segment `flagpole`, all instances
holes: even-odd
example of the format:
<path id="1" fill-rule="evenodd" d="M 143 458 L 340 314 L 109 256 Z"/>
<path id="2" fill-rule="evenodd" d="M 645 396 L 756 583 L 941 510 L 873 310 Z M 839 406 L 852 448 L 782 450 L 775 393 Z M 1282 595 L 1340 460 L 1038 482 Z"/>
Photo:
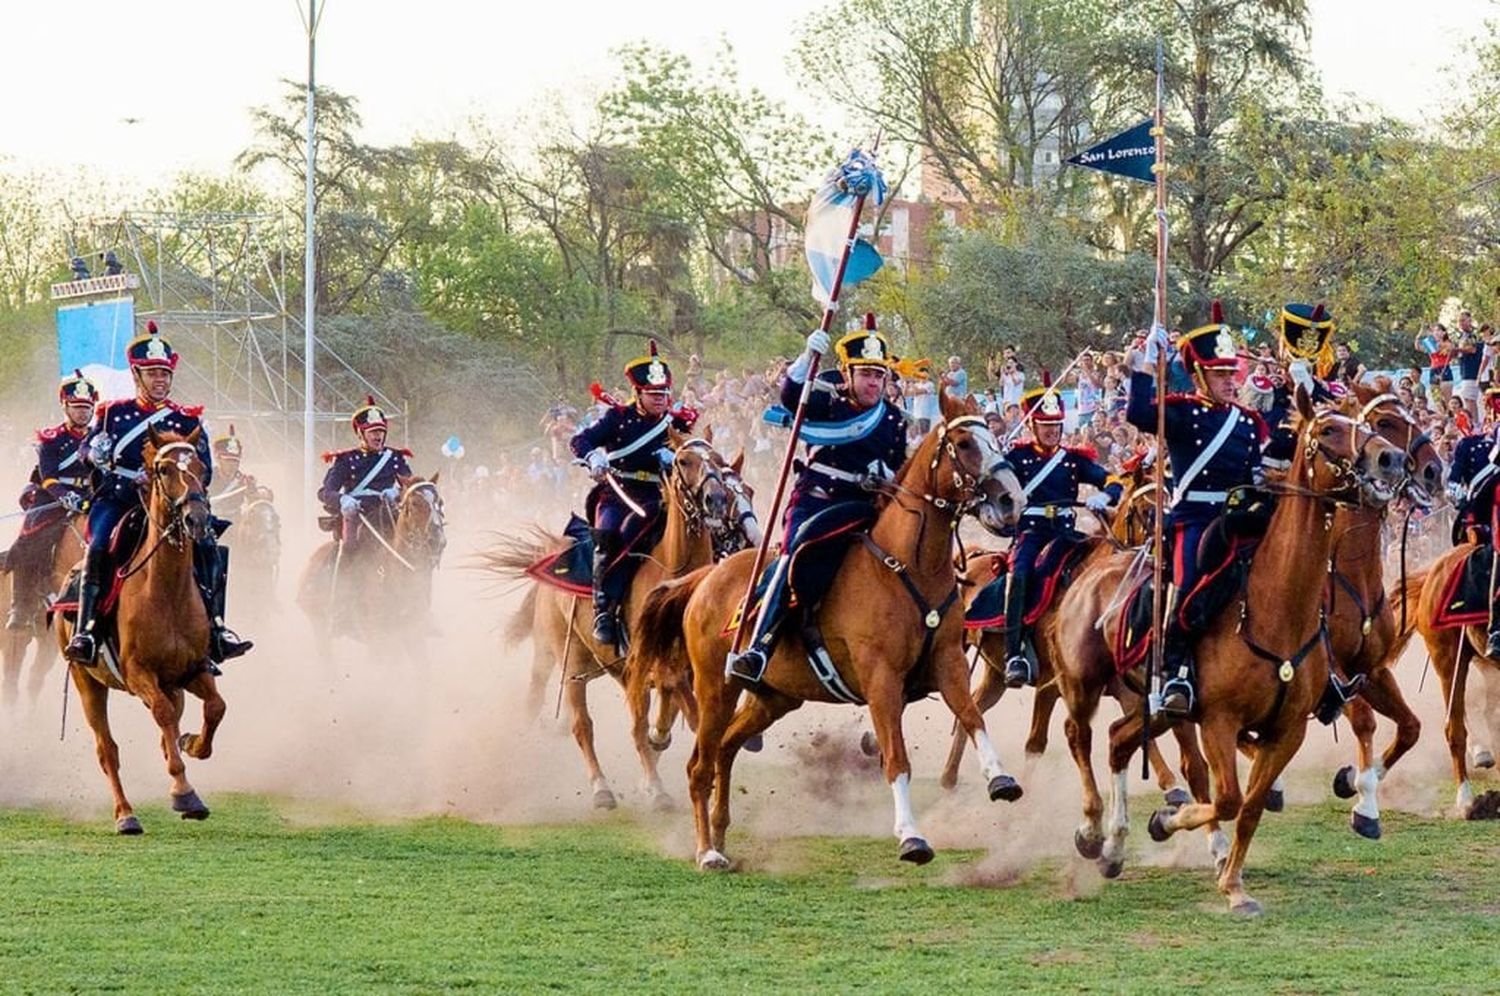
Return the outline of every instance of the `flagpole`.
<path id="1" fill-rule="evenodd" d="M 1151 717 L 1150 698 L 1153 676 L 1164 673 L 1164 559 L 1163 522 L 1165 514 L 1164 492 L 1165 440 L 1165 404 L 1168 366 L 1166 350 L 1159 347 L 1156 364 L 1156 455 L 1153 467 L 1154 490 L 1153 571 L 1153 637 L 1143 704 L 1143 771 L 1148 778 Z M 1152 132 L 1155 142 L 1154 175 L 1157 219 L 1154 324 L 1166 330 L 1167 203 L 1164 116 L 1164 55 L 1162 39 L 1158 37 L 1156 48 L 1156 97 Z"/>
<path id="2" fill-rule="evenodd" d="M 736 616 L 738 623 L 731 637 L 730 655 L 736 654 L 742 649 L 744 636 L 750 628 L 747 624 L 750 607 L 760 574 L 766 562 L 772 537 L 778 531 L 775 527 L 795 456 L 797 445 L 807 406 L 823 354 L 814 351 L 793 418 L 766 524 L 748 579 L 745 593 Z M 828 333 L 839 307 L 839 298 L 847 267 L 855 244 L 867 194 L 861 193 L 855 197 L 848 231 L 838 266 L 835 272 L 819 328 L 823 333 Z"/>

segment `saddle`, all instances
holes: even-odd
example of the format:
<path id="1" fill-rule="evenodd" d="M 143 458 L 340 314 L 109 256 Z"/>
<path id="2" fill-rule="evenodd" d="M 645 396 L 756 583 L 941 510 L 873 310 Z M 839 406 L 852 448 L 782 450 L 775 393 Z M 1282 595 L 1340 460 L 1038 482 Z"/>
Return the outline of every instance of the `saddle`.
<path id="1" fill-rule="evenodd" d="M 1490 579 L 1492 567 L 1492 551 L 1488 545 L 1476 547 L 1453 568 L 1443 587 L 1435 627 L 1441 629 L 1487 624 L 1490 614 Z"/>
<path id="2" fill-rule="evenodd" d="M 105 565 L 105 588 L 100 592 L 93 629 L 100 660 L 118 680 L 118 642 L 116 630 L 116 611 L 125 579 L 124 571 L 138 553 L 146 535 L 146 509 L 142 506 L 133 507 L 120 519 L 111 535 Z M 82 564 L 71 569 L 60 593 L 49 605 L 46 616 L 47 626 L 51 626 L 54 615 L 59 615 L 76 625 L 82 579 Z"/>
<path id="3" fill-rule="evenodd" d="M 1102 539 L 1072 533 L 1052 539 L 1043 549 L 1038 557 L 1033 576 L 1036 582 L 1028 586 L 1023 624 L 1031 627 L 1051 607 L 1058 591 L 1070 583 L 1075 569 Z M 997 557 L 993 560 L 994 576 L 976 595 L 965 612 L 964 627 L 969 630 L 1004 629 L 1007 625 L 1004 609 L 1009 559 Z"/>
<path id="4" fill-rule="evenodd" d="M 591 596 L 593 586 L 593 540 L 590 524 L 574 512 L 561 532 L 568 544 L 533 561 L 523 572 L 539 583 L 558 589 L 568 594 L 583 597 Z M 665 517 L 657 513 L 631 536 L 627 536 L 619 554 L 605 569 L 609 572 L 630 568 L 636 561 L 634 554 L 648 550 L 660 540 L 665 531 Z"/>

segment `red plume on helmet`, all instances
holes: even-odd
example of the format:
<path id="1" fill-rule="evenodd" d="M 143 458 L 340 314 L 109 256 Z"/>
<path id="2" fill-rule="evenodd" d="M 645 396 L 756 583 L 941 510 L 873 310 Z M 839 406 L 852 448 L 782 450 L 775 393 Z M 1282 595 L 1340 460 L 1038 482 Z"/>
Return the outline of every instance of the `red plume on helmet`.
<path id="1" fill-rule="evenodd" d="M 1224 324 L 1224 313 L 1221 299 L 1214 298 L 1211 303 L 1211 324 L 1220 325 Z"/>
<path id="2" fill-rule="evenodd" d="M 876 315 L 872 312 L 867 312 L 864 321 L 864 328 L 868 331 L 873 331 L 877 329 L 876 320 Z"/>
<path id="3" fill-rule="evenodd" d="M 1326 308 L 1323 302 L 1319 302 L 1314 309 L 1311 317 L 1314 322 L 1320 322 L 1324 320 L 1327 314 Z"/>
<path id="4" fill-rule="evenodd" d="M 159 329 L 154 320 L 148 320 L 146 328 L 148 334 L 153 335 L 158 334 Z"/>

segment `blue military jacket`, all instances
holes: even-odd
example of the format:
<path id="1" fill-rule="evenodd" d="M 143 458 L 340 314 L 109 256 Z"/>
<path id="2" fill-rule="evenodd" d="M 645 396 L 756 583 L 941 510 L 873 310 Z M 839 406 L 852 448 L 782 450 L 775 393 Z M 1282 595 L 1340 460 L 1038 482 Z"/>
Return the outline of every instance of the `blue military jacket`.
<path id="1" fill-rule="evenodd" d="M 67 493 L 83 496 L 89 492 L 91 471 L 82 454 L 80 443 L 88 436 L 88 428 L 74 429 L 66 422 L 38 432 L 36 438 L 37 464 L 29 478 L 32 485 L 56 499 Z"/>
<path id="2" fill-rule="evenodd" d="M 1108 471 L 1094 460 L 1090 451 L 1068 447 L 1046 449 L 1033 442 L 1013 445 L 1006 455 L 1028 496 L 1021 526 L 1023 530 L 1054 522 L 1063 526 L 1072 525 L 1080 484 L 1089 484 L 1109 494 L 1112 502 L 1118 501 L 1123 492 L 1122 484 L 1110 481 Z"/>
<path id="3" fill-rule="evenodd" d="M 1268 435 L 1265 420 L 1256 412 L 1236 404 L 1218 404 L 1198 395 L 1169 394 L 1166 398 L 1165 437 L 1173 479 L 1182 483 L 1187 473 L 1222 430 L 1227 419 L 1234 421 L 1228 436 L 1201 471 L 1186 483 L 1186 494 L 1177 494 L 1172 513 L 1177 518 L 1214 516 L 1223 510 L 1229 490 L 1253 485 L 1261 460 L 1261 448 Z M 1155 432 L 1156 418 L 1153 378 L 1144 372 L 1132 372 L 1126 418 L 1134 426 L 1148 432 Z"/>
<path id="4" fill-rule="evenodd" d="M 104 474 L 93 494 L 96 500 L 133 502 L 137 500 L 136 485 L 144 479 L 144 448 L 149 436 L 148 423 L 159 433 L 174 433 L 184 436 L 201 429 L 196 446 L 198 456 L 204 467 L 202 485 L 207 490 L 212 478 L 212 457 L 208 432 L 201 419 L 202 408 L 183 406 L 169 400 L 157 405 L 136 398 L 104 402 L 98 406 L 93 427 L 80 445 L 85 455 L 96 435 L 107 434 L 112 442 L 111 454 L 105 466 L 98 468 Z"/>
<path id="5" fill-rule="evenodd" d="M 842 377 L 836 370 L 822 373 L 811 391 L 804 418 L 803 438 L 808 444 L 807 458 L 799 473 L 796 486 L 799 493 L 819 488 L 830 497 L 842 499 L 869 498 L 869 493 L 851 478 L 872 476 L 888 478 L 900 470 L 907 457 L 905 415 L 883 399 L 869 410 L 857 407 L 844 392 Z M 781 404 L 794 411 L 802 393 L 803 383 L 785 377 L 781 387 Z"/>
<path id="6" fill-rule="evenodd" d="M 322 458 L 330 464 L 317 497 L 329 513 L 338 513 L 341 495 L 348 494 L 362 501 L 374 499 L 383 491 L 398 484 L 398 477 L 412 476 L 407 459 L 411 454 L 409 450 L 387 447 L 377 450 L 356 447 L 347 450 L 325 453 Z"/>
<path id="7" fill-rule="evenodd" d="M 627 479 L 653 481 L 658 479 L 663 465 L 660 450 L 669 449 L 668 425 L 680 432 L 690 431 L 692 419 L 680 412 L 669 411 L 660 417 L 645 414 L 635 403 L 627 405 L 613 405 L 595 422 L 576 433 L 570 441 L 570 449 L 576 457 L 582 458 L 595 449 L 604 448 L 612 468 Z"/>
<path id="8" fill-rule="evenodd" d="M 1496 439 L 1500 429 L 1490 430 L 1462 438 L 1455 447 L 1449 472 L 1449 482 L 1466 488 L 1468 493 L 1464 509 L 1464 521 L 1486 525 L 1490 525 L 1495 500 L 1496 484 L 1500 482 L 1500 446 Z"/>

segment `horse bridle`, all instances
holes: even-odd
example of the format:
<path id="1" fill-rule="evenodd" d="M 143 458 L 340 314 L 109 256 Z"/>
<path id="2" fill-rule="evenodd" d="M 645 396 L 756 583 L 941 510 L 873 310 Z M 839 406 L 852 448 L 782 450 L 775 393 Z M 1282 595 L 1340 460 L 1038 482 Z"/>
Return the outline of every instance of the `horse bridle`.
<path id="1" fill-rule="evenodd" d="M 1358 463 L 1363 460 L 1367 447 L 1380 435 L 1363 422 L 1338 412 L 1324 412 L 1313 416 L 1304 432 L 1303 451 L 1307 474 L 1310 480 L 1315 469 L 1310 462 L 1314 455 L 1321 455 L 1338 483 L 1327 489 L 1301 488 L 1290 484 L 1281 486 L 1287 493 L 1326 499 L 1340 505 L 1363 505 L 1362 489 L 1367 478 L 1358 468 Z M 1353 431 L 1349 456 L 1343 456 L 1317 438 L 1316 427 L 1327 420 L 1342 420 L 1349 423 Z M 1355 443 L 1362 432 L 1364 436 L 1363 442 Z"/>
<path id="2" fill-rule="evenodd" d="M 951 433 L 962 428 L 990 431 L 983 418 L 973 415 L 963 415 L 943 422 L 940 427 L 941 439 L 933 454 L 928 471 L 928 493 L 913 492 L 892 481 L 884 485 L 894 491 L 917 497 L 941 511 L 953 510 L 955 520 L 977 507 L 983 501 L 978 496 L 978 487 L 1011 464 L 1002 455 L 975 475 L 964 471 Z M 937 470 L 945 453 L 953 467 L 954 485 L 960 496 L 956 499 L 949 499 L 929 493 L 937 489 Z"/>
<path id="3" fill-rule="evenodd" d="M 1382 405 L 1394 405 L 1396 410 L 1385 412 L 1400 419 L 1407 427 L 1407 439 L 1403 449 L 1408 459 L 1406 469 L 1407 485 L 1414 483 L 1411 476 L 1416 467 L 1416 455 L 1424 445 L 1434 446 L 1431 436 L 1424 430 L 1420 431 L 1420 426 L 1402 401 L 1395 394 L 1385 393 L 1374 397 L 1362 407 L 1359 416 L 1360 422 L 1366 422 L 1381 409 Z"/>
<path id="4" fill-rule="evenodd" d="M 163 539 L 176 548 L 180 548 L 187 530 L 186 509 L 194 503 L 201 503 L 207 512 L 210 506 L 206 488 L 200 475 L 190 469 L 191 463 L 197 460 L 197 451 L 193 444 L 182 441 L 174 441 L 166 444 L 157 451 L 152 460 L 151 488 L 153 492 L 159 489 L 162 476 L 154 471 L 159 465 L 169 462 L 175 463 L 178 470 L 196 486 L 175 499 L 164 491 L 161 491 L 170 503 L 171 518 L 167 523 L 155 523 Z M 175 458 L 170 456 L 174 451 L 180 451 Z M 151 515 L 149 502 L 146 514 Z"/>
<path id="5" fill-rule="evenodd" d="M 716 531 L 722 528 L 724 520 L 709 516 L 704 503 L 704 494 L 710 482 L 717 482 L 725 491 L 730 490 L 713 458 L 717 454 L 710 443 L 703 439 L 694 438 L 682 443 L 678 450 L 695 450 L 700 457 L 704 471 L 702 479 L 694 486 L 687 485 L 676 471 L 675 465 L 668 479 L 683 513 L 688 533 L 695 536 L 704 528 Z"/>
<path id="6" fill-rule="evenodd" d="M 434 483 L 426 480 L 418 480 L 407 485 L 403 490 L 397 503 L 397 517 L 406 508 L 411 498 L 420 491 L 426 491 L 430 496 L 427 501 L 429 512 L 428 522 L 420 552 L 424 553 L 435 567 L 446 547 L 445 524 L 441 498 Z M 438 537 L 436 543 L 433 540 L 434 531 Z"/>

